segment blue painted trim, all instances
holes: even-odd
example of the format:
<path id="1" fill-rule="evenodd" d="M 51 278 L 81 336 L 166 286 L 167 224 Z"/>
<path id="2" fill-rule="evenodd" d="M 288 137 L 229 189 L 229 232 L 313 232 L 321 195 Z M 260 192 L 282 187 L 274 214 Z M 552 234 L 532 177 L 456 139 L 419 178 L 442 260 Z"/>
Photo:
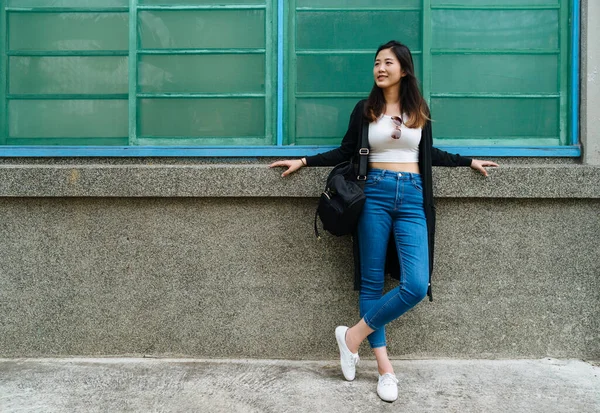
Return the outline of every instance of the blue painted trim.
<path id="1" fill-rule="evenodd" d="M 284 0 L 278 0 L 277 7 L 277 133 L 277 146 L 281 147 L 283 144 L 283 109 L 284 103 L 283 94 L 284 72 L 284 26 Z"/>
<path id="2" fill-rule="evenodd" d="M 580 66 L 580 0 L 572 0 L 572 18 L 571 53 L 572 60 L 571 65 L 571 143 L 575 145 L 579 144 L 579 88 Z"/>
<path id="3" fill-rule="evenodd" d="M 283 146 L 279 147 L 269 146 L 241 147 L 194 147 L 176 146 L 172 147 L 130 146 L 86 146 L 5 146 L 0 148 L 0 157 L 158 157 L 288 157 L 309 156 L 335 148 L 331 146 Z M 581 148 L 577 146 L 529 147 L 498 147 L 440 146 L 439 148 L 450 152 L 472 157 L 517 157 L 521 156 L 534 157 L 577 157 L 581 155 Z"/>

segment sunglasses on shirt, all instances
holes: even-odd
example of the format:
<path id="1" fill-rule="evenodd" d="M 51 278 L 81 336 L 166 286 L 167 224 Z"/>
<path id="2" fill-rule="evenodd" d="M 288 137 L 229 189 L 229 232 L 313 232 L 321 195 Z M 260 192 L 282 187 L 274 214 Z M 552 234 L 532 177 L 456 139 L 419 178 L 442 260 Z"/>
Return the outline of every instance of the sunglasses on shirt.
<path id="1" fill-rule="evenodd" d="M 392 116 L 391 119 L 396 129 L 394 131 L 391 136 L 392 139 L 400 139 L 402 135 L 402 132 L 401 127 L 403 123 L 403 121 L 401 117 L 397 116 Z"/>

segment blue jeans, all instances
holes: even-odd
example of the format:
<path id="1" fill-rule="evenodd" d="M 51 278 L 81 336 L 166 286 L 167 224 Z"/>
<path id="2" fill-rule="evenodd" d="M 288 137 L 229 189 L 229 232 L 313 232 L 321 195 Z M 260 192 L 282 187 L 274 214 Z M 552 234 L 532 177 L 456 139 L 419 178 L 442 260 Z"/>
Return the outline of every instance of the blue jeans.
<path id="1" fill-rule="evenodd" d="M 375 330 L 368 338 L 370 345 L 374 348 L 386 346 L 385 325 L 418 304 L 426 295 L 429 279 L 428 235 L 423 205 L 422 182 L 419 174 L 376 169 L 370 169 L 365 186 L 366 202 L 358 223 L 358 238 L 360 254 L 361 282 L 359 305 L 361 316 L 369 327 Z M 384 283 L 384 272 L 387 247 L 391 232 L 394 237 L 401 270 L 399 286 L 383 295 Z"/>

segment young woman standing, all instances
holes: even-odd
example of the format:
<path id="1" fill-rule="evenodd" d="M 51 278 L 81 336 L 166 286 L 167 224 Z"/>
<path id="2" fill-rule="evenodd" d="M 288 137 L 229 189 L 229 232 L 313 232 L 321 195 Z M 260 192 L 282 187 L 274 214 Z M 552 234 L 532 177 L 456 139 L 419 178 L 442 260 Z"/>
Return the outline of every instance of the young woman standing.
<path id="1" fill-rule="evenodd" d="M 428 293 L 431 297 L 430 280 L 433 264 L 433 248 L 435 213 L 433 201 L 432 166 L 469 166 L 487 176 L 486 166 L 498 166 L 494 162 L 471 159 L 445 152 L 432 147 L 431 123 L 428 107 L 419 90 L 411 53 L 406 46 L 396 41 L 391 41 L 377 48 L 373 72 L 375 83 L 367 100 L 359 101 L 352 112 L 349 126 L 340 147 L 330 151 L 296 160 L 274 162 L 271 167 L 283 166 L 288 168 L 282 175 L 286 176 L 304 166 L 332 166 L 351 159 L 358 160 L 363 122 L 368 122 L 369 168 L 364 188 L 367 199 L 359 221 L 355 239 L 358 243 L 358 261 L 355 269 L 360 293 L 359 303 L 361 320 L 352 327 L 340 326 L 336 328 L 335 335 L 339 347 L 342 371 L 346 380 L 353 380 L 359 359 L 357 352 L 362 341 L 367 338 L 376 357 L 379 374 L 377 392 L 382 400 L 391 402 L 398 398 L 397 380 L 386 350 L 385 325 L 400 316 L 420 302 Z M 383 296 L 384 274 L 395 263 L 399 275 L 400 284 Z M 396 254 L 387 254 L 389 241 L 395 249 Z"/>

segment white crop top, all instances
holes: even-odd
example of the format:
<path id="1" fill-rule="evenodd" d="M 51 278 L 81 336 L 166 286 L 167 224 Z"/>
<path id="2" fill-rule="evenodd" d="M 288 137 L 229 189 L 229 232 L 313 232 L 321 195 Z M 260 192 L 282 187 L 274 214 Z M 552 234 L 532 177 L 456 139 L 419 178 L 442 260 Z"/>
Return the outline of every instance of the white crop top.
<path id="1" fill-rule="evenodd" d="M 418 162 L 419 146 L 422 132 L 422 128 L 409 128 L 404 124 L 408 119 L 408 115 L 402 114 L 403 123 L 400 127 L 402 136 L 398 139 L 391 137 L 397 130 L 391 116 L 383 115 L 376 121 L 369 124 L 369 143 L 370 149 L 368 162 L 377 162 L 400 163 Z"/>

